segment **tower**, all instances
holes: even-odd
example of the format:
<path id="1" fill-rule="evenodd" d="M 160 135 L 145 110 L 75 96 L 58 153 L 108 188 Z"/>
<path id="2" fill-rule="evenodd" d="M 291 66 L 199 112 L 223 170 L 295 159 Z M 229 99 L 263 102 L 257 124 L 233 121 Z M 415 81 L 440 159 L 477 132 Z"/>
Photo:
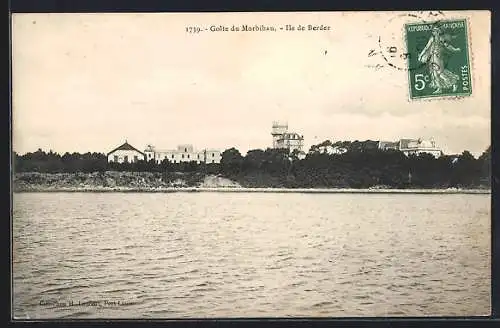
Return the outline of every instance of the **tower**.
<path id="1" fill-rule="evenodd" d="M 432 148 L 436 148 L 436 144 L 434 139 L 432 136 L 430 139 L 431 146 Z"/>
<path id="2" fill-rule="evenodd" d="M 288 125 L 289 124 L 276 121 L 273 121 L 272 126 L 272 130 L 271 134 L 273 139 L 273 148 L 280 148 L 284 146 L 280 144 L 280 140 L 282 140 L 283 136 L 283 134 L 287 133 L 288 129 Z"/>
<path id="3" fill-rule="evenodd" d="M 149 144 L 146 147 L 146 149 L 144 151 L 145 160 L 148 161 L 155 159 L 155 147 Z"/>

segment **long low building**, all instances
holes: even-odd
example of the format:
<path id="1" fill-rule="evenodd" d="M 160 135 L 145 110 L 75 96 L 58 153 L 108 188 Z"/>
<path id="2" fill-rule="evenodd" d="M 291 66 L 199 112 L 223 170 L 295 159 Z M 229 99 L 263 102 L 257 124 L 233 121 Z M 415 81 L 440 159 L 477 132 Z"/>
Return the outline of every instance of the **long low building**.
<path id="1" fill-rule="evenodd" d="M 108 162 L 127 163 L 131 163 L 143 160 L 149 161 L 154 160 L 157 164 L 167 160 L 172 163 L 191 162 L 196 162 L 197 164 L 206 163 L 220 163 L 222 158 L 221 150 L 215 149 L 210 149 L 196 150 L 193 146 L 188 144 L 184 145 L 179 145 L 177 149 L 169 150 L 160 150 L 149 144 L 143 152 L 142 152 L 125 141 L 125 143 L 114 149 L 107 154 Z"/>
<path id="2" fill-rule="evenodd" d="M 166 150 L 156 149 L 153 145 L 148 145 L 144 151 L 145 156 L 148 161 L 154 159 L 156 163 L 160 163 L 164 160 L 167 160 L 173 163 L 190 162 L 196 162 L 197 164 L 204 163 L 210 164 L 211 163 L 220 163 L 222 157 L 221 151 L 217 149 L 209 149 L 197 150 L 190 144 L 176 146 L 178 148 L 171 150 Z"/>

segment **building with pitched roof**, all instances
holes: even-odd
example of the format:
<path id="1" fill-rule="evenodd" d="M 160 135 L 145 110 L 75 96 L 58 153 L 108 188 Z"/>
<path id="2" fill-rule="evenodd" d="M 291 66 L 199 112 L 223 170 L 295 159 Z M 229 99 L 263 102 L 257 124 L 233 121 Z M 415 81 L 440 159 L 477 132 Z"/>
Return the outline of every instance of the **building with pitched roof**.
<path id="1" fill-rule="evenodd" d="M 383 150 L 392 149 L 398 150 L 402 152 L 407 156 L 412 155 L 419 155 L 425 153 L 430 154 L 437 158 L 443 155 L 442 150 L 438 147 L 437 147 L 435 142 L 432 138 L 429 140 L 424 140 L 420 138 L 418 139 L 401 139 L 395 142 L 379 141 L 379 149 L 385 149 Z"/>
<path id="2" fill-rule="evenodd" d="M 145 159 L 145 154 L 137 149 L 131 145 L 125 140 L 125 143 L 114 149 L 107 154 L 108 162 L 125 163 L 130 163 Z"/>

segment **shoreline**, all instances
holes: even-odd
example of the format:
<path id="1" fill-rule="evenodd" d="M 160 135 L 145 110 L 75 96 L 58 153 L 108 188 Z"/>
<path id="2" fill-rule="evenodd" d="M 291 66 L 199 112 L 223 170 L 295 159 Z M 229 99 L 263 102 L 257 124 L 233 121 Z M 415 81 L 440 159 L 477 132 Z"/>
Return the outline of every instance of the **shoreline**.
<path id="1" fill-rule="evenodd" d="M 13 190 L 13 193 L 41 193 L 56 192 L 63 193 L 67 192 L 76 193 L 80 192 L 91 193 L 181 193 L 203 192 L 220 193 L 301 193 L 324 194 L 346 193 L 351 194 L 355 193 L 366 194 L 434 194 L 491 194 L 491 189 L 457 189 L 453 188 L 445 189 L 378 189 L 362 188 L 358 189 L 352 188 L 257 188 L 235 187 L 171 187 L 149 188 L 113 187 L 65 187 L 54 188 L 41 187 L 37 188 L 20 188 L 17 190 Z"/>
<path id="2" fill-rule="evenodd" d="M 258 181 L 258 185 L 248 186 L 243 185 L 237 181 L 218 175 L 183 174 L 173 173 L 167 175 L 156 173 L 137 173 L 108 171 L 110 172 L 91 173 L 50 174 L 38 173 L 23 173 L 15 175 L 11 187 L 14 193 L 52 192 L 67 193 L 77 192 L 106 193 L 112 192 L 117 193 L 177 193 L 200 192 L 223 193 L 293 193 L 316 194 L 330 194 L 339 193 L 352 194 L 356 193 L 363 194 L 491 194 L 491 189 L 483 186 L 457 188 L 453 187 L 418 188 L 410 186 L 403 186 L 399 188 L 383 185 L 376 185 L 369 187 L 359 188 L 335 186 L 327 187 L 305 187 L 298 185 L 294 187 L 279 187 L 284 185 L 282 183 L 272 187 L 273 181 Z"/>

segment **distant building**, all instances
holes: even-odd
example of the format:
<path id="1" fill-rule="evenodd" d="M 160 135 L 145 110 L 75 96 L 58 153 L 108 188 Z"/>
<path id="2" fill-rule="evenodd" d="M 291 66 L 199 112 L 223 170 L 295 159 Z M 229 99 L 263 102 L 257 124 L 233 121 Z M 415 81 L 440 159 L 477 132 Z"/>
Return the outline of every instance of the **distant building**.
<path id="1" fill-rule="evenodd" d="M 344 147 L 328 145 L 323 145 L 325 146 L 319 146 L 318 145 L 317 150 L 319 153 L 332 155 L 333 154 L 342 154 L 348 151 L 347 150 L 345 147 Z"/>
<path id="2" fill-rule="evenodd" d="M 193 145 L 187 144 L 183 145 L 178 145 L 176 149 L 170 150 L 166 150 L 156 149 L 153 145 L 148 145 L 144 151 L 145 156 L 148 161 L 154 159 L 156 163 L 160 163 L 166 159 L 172 163 L 191 162 L 196 162 L 197 164 L 204 163 L 220 163 L 222 158 L 221 151 L 216 149 L 208 149 L 198 150 L 194 149 Z"/>
<path id="3" fill-rule="evenodd" d="M 407 156 L 412 155 L 419 155 L 425 153 L 430 154 L 437 158 L 443 155 L 441 148 L 437 147 L 435 141 L 431 139 L 430 140 L 414 139 L 400 139 L 399 141 L 395 142 L 379 141 L 379 149 L 393 149 L 398 150 L 402 152 Z"/>
<path id="4" fill-rule="evenodd" d="M 114 149 L 107 154 L 107 158 L 108 162 L 125 163 L 129 163 L 136 162 L 140 160 L 144 160 L 145 154 L 132 146 L 125 140 L 125 143 Z"/>
<path id="5" fill-rule="evenodd" d="M 297 158 L 300 160 L 302 160 L 306 158 L 306 153 L 302 151 L 301 153 L 300 151 L 297 155 Z"/>
<path id="6" fill-rule="evenodd" d="M 288 149 L 291 153 L 295 151 L 302 155 L 304 154 L 303 151 L 304 139 L 303 135 L 299 135 L 298 133 L 288 131 L 288 123 L 273 122 L 271 136 L 272 134 L 273 142 L 272 148 L 277 149 Z"/>
<path id="7" fill-rule="evenodd" d="M 380 149 L 387 150 L 391 149 L 394 150 L 399 150 L 399 141 L 397 142 L 383 141 L 379 141 L 378 148 Z"/>

